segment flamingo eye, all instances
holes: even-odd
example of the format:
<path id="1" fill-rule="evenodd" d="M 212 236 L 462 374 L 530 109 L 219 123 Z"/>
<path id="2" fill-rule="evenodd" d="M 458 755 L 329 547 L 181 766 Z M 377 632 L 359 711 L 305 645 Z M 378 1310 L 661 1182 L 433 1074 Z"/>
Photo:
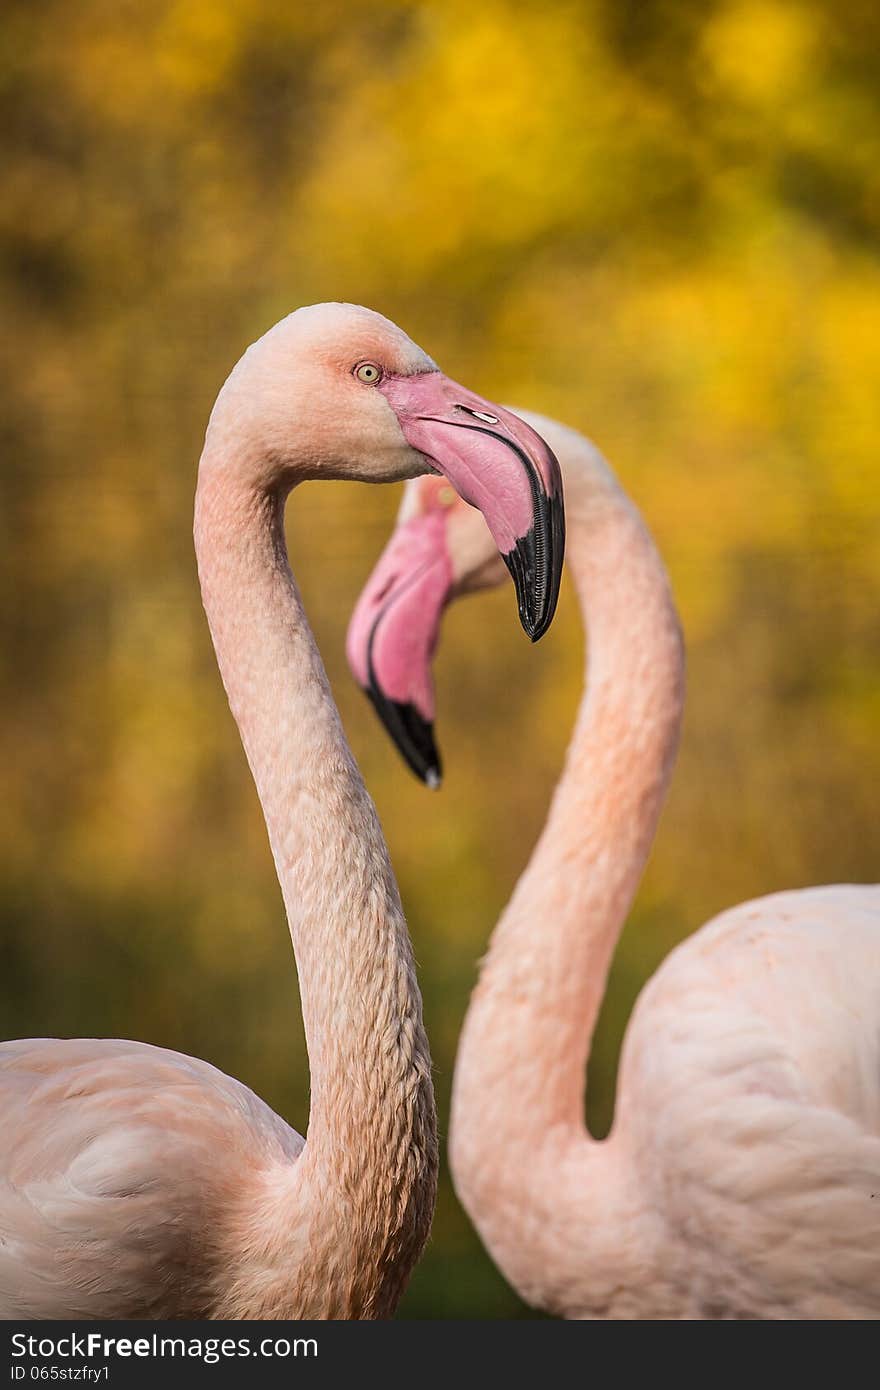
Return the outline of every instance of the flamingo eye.
<path id="1" fill-rule="evenodd" d="M 381 368 L 372 362 L 361 362 L 354 370 L 354 374 L 358 380 L 366 384 L 375 385 L 381 380 L 382 374 Z"/>

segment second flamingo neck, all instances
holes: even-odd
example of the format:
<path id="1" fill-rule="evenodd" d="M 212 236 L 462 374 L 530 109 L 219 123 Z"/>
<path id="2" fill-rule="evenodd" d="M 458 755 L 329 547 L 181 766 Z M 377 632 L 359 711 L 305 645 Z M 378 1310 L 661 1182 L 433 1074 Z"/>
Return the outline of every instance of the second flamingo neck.
<path id="1" fill-rule="evenodd" d="M 459 1117 L 481 1089 L 488 1096 L 500 1130 L 511 1119 L 511 1142 L 530 1147 L 550 1131 L 583 1134 L 586 1060 L 612 956 L 651 846 L 677 746 L 683 697 L 683 657 L 678 621 L 662 562 L 637 512 L 610 479 L 594 490 L 574 489 L 568 508 L 568 561 L 582 609 L 589 644 L 588 677 L 563 770 L 543 832 L 495 932 L 467 1020 L 457 1066 L 456 1083 Z"/>

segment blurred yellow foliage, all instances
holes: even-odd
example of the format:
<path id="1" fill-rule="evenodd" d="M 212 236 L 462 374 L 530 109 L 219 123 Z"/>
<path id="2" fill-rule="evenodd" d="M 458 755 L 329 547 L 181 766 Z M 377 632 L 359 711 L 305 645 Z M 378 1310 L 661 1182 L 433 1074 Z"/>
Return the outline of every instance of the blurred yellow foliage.
<path id="1" fill-rule="evenodd" d="M 787 0 L 756 0 L 756 3 L 732 3 L 715 8 L 706 25 L 703 52 L 720 89 L 719 94 L 767 108 L 774 114 L 795 95 L 811 92 L 814 74 L 814 50 L 820 36 L 810 11 Z"/>

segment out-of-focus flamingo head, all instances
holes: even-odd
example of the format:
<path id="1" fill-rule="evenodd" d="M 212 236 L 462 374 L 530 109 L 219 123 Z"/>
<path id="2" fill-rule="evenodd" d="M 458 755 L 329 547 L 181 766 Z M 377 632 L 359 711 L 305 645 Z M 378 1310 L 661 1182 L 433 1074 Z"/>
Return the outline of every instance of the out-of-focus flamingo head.
<path id="1" fill-rule="evenodd" d="M 350 304 L 322 304 L 299 309 L 276 325 L 246 352 L 222 390 L 209 425 L 208 444 L 215 438 L 221 447 L 206 450 L 208 461 L 233 455 L 222 447 L 231 430 L 248 441 L 246 464 L 263 489 L 286 488 L 305 478 L 334 477 L 386 482 L 428 473 L 441 473 L 464 499 L 480 509 L 514 579 L 522 625 L 534 642 L 547 630 L 555 611 L 564 552 L 564 522 L 561 476 L 555 455 L 538 433 L 523 420 L 450 380 L 402 330 L 378 313 Z"/>
<path id="2" fill-rule="evenodd" d="M 431 788 L 440 785 L 441 766 L 433 731 L 435 704 L 432 668 L 444 607 L 455 596 L 499 585 L 505 577 L 504 561 L 481 513 L 463 501 L 443 478 L 425 476 L 408 482 L 394 532 L 360 596 L 347 632 L 348 663 L 410 768 Z"/>

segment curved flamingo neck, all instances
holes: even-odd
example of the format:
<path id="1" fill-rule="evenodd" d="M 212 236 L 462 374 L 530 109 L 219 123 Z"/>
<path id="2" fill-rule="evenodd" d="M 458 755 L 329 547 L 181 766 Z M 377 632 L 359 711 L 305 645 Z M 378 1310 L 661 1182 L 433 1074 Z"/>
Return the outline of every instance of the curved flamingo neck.
<path id="1" fill-rule="evenodd" d="M 264 1300 L 264 1316 L 287 1316 L 284 1289 L 296 1290 L 296 1317 L 380 1316 L 393 1310 L 429 1230 L 436 1179 L 436 1133 L 429 1053 L 411 949 L 395 879 L 377 816 L 345 738 L 328 683 L 287 558 L 283 527 L 285 495 L 245 486 L 228 460 L 205 447 L 196 498 L 195 537 L 202 592 L 219 666 L 261 801 L 296 956 L 311 1077 L 311 1110 L 305 1148 L 286 1181 L 272 1183 L 259 1217 L 261 1280 L 276 1263 L 281 1289 L 275 1302 Z"/>
<path id="2" fill-rule="evenodd" d="M 683 704 L 683 652 L 677 617 L 663 564 L 637 512 L 585 440 L 575 453 L 560 454 L 565 472 L 569 563 L 589 637 L 588 677 L 565 762 L 542 835 L 495 930 L 466 1018 L 456 1064 L 451 1130 L 453 1167 L 459 1193 L 495 1256 L 522 1291 L 544 1276 L 544 1294 L 566 1245 L 584 1247 L 571 1224 L 574 1218 L 614 1244 L 614 1223 L 621 1220 L 620 1154 L 588 1137 L 584 1121 L 585 1072 L 590 1045 L 614 949 L 648 857 L 676 752 Z M 553 1228 L 554 1247 L 541 1251 L 539 1236 Z"/>

